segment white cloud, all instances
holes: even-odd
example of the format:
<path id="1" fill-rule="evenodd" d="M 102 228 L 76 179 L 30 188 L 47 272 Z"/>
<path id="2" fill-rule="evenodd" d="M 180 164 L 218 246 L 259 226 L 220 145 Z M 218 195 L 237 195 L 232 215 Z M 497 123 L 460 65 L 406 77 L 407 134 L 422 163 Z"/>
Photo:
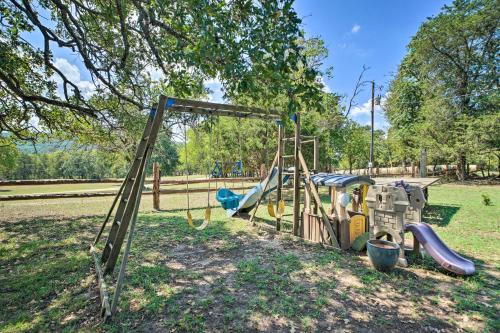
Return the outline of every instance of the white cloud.
<path id="1" fill-rule="evenodd" d="M 86 80 L 81 80 L 81 76 L 80 71 L 76 65 L 69 63 L 67 59 L 63 58 L 56 58 L 54 65 L 58 69 L 59 69 L 66 78 L 80 89 L 82 94 L 85 98 L 89 98 L 95 91 L 96 87 L 95 87 L 94 83 Z M 52 79 L 58 84 L 58 92 L 61 97 L 65 96 L 64 95 L 63 90 L 63 81 L 58 74 L 53 74 Z M 68 91 L 69 95 L 73 92 Z"/>
<path id="2" fill-rule="evenodd" d="M 323 77 L 320 77 L 319 81 L 323 86 L 322 91 L 323 89 L 323 92 L 327 93 L 331 93 L 332 91 L 326 82 Z"/>
<path id="3" fill-rule="evenodd" d="M 350 110 L 352 111 L 349 113 L 353 116 L 361 115 L 366 114 L 370 114 L 371 110 L 371 99 L 369 99 L 369 100 L 361 105 L 356 106 Z"/>
<path id="4" fill-rule="evenodd" d="M 66 77 L 69 80 L 73 82 L 80 81 L 80 73 L 78 67 L 68 62 L 67 59 L 61 58 L 56 58 L 56 61 L 54 62 L 54 66 L 60 70 Z"/>
<path id="5" fill-rule="evenodd" d="M 361 105 L 356 106 L 350 110 L 352 111 L 350 112 L 351 116 L 364 115 L 370 114 L 371 110 L 371 97 L 370 99 Z M 380 106 L 384 104 L 386 100 L 386 96 L 382 96 L 380 103 L 381 105 L 375 105 L 374 109 L 376 113 L 382 111 L 382 107 Z"/>
<path id="6" fill-rule="evenodd" d="M 354 24 L 352 28 L 351 27 L 351 32 L 352 34 L 356 34 L 361 28 L 361 26 L 357 24 Z"/>

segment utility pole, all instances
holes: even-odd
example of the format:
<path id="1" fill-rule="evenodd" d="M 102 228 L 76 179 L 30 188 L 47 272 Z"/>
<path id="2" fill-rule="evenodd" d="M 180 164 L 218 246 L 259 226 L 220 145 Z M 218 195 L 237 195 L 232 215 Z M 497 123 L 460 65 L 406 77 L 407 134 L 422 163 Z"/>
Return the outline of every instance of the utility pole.
<path id="1" fill-rule="evenodd" d="M 374 116 L 375 96 L 375 81 L 371 81 L 371 134 L 370 151 L 369 172 L 369 176 L 372 176 L 373 172 L 374 152 Z"/>

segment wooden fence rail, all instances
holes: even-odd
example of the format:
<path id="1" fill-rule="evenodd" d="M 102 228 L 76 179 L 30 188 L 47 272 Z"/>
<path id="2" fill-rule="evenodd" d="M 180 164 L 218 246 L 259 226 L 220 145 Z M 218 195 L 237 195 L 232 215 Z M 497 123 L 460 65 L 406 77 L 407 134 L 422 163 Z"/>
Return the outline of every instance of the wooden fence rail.
<path id="1" fill-rule="evenodd" d="M 71 184 L 81 184 L 104 183 L 122 183 L 124 179 L 114 178 L 107 178 L 103 179 L 54 179 L 32 180 L 0 180 L 0 186 L 6 186 L 27 185 L 48 185 Z"/>
<path id="2" fill-rule="evenodd" d="M 102 179 L 54 179 L 32 180 L 0 180 L 0 186 L 34 185 L 48 185 L 71 184 L 82 184 L 105 183 L 122 183 L 124 179 L 116 178 L 104 178 Z M 234 178 L 213 178 L 209 180 L 212 182 L 237 182 L 246 181 L 251 182 L 261 180 L 257 177 L 236 177 Z M 186 180 L 171 180 L 167 179 L 160 182 L 163 185 L 186 185 Z M 189 180 L 189 184 L 208 183 L 209 178 L 197 178 Z M 154 179 L 146 179 L 145 183 L 152 183 Z"/>
<path id="3" fill-rule="evenodd" d="M 0 201 L 30 200 L 41 199 L 50 199 L 73 198 L 103 197 L 108 196 L 114 196 L 118 193 L 116 192 L 96 192 L 74 193 L 57 193 L 37 194 L 15 195 L 6 195 L 0 196 Z M 159 194 L 182 194 L 186 193 L 186 189 L 162 189 Z M 207 192 L 209 188 L 200 188 L 196 189 L 190 189 L 188 193 L 198 193 Z M 254 187 L 252 186 L 244 186 L 242 187 L 236 187 L 230 189 L 232 190 L 246 190 Z M 150 195 L 154 193 L 149 190 L 143 191 L 143 195 Z M 211 188 L 210 191 L 214 192 L 218 190 L 217 188 Z"/>
<path id="4" fill-rule="evenodd" d="M 229 183 L 240 182 L 253 182 L 262 180 L 258 177 L 241 177 L 237 178 L 214 178 L 210 179 L 211 184 L 216 182 L 220 184 L 225 182 Z M 160 183 L 162 185 L 186 185 L 186 181 L 184 180 L 161 180 Z M 210 182 L 209 181 L 208 177 L 203 179 L 190 179 L 188 183 L 191 184 L 206 183 Z"/>

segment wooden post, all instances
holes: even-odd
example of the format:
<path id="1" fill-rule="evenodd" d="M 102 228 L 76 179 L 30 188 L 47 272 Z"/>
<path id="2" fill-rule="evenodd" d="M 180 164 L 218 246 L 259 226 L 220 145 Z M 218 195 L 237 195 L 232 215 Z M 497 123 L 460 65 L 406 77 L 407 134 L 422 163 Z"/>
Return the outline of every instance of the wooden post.
<path id="1" fill-rule="evenodd" d="M 420 177 L 423 178 L 427 177 L 427 153 L 426 149 L 422 149 L 421 151 L 420 166 Z"/>
<path id="2" fill-rule="evenodd" d="M 310 191 L 305 191 L 304 194 L 304 211 L 308 213 L 311 213 L 311 196 L 309 192 Z"/>
<path id="3" fill-rule="evenodd" d="M 161 183 L 160 167 L 158 162 L 154 162 L 153 165 L 153 207 L 156 211 L 160 209 L 160 181 Z"/>
<path id="4" fill-rule="evenodd" d="M 375 83 L 373 80 L 371 83 L 371 124 L 370 131 L 371 135 L 370 146 L 370 155 L 369 168 L 368 172 L 370 177 L 372 177 L 373 173 L 374 155 L 374 115 L 375 109 L 374 111 L 375 103 L 375 97 L 374 93 L 375 89 Z"/>
<path id="5" fill-rule="evenodd" d="M 314 159 L 313 164 L 313 169 L 316 174 L 319 170 L 319 141 L 318 137 L 314 137 L 313 150 L 313 155 Z"/>
<path id="6" fill-rule="evenodd" d="M 335 215 L 335 201 L 336 203 L 335 188 L 333 187 L 329 187 L 330 197 L 330 208 L 329 213 L 331 218 L 333 218 Z"/>
<path id="7" fill-rule="evenodd" d="M 295 114 L 295 137 L 294 144 L 295 142 L 294 153 L 294 179 L 293 202 L 293 235 L 298 237 L 299 233 L 300 213 L 300 168 L 299 153 L 301 149 L 300 126 L 300 111 Z"/>
<path id="8" fill-rule="evenodd" d="M 313 154 L 314 160 L 313 168 L 315 173 L 318 173 L 319 171 L 319 138 L 315 136 L 313 146 L 314 144 L 313 150 L 314 150 Z M 313 214 L 318 214 L 318 207 L 316 203 L 314 202 Z"/>
<path id="9" fill-rule="evenodd" d="M 283 174 L 283 163 L 284 141 L 283 142 L 284 134 L 284 128 L 282 124 L 278 124 L 278 155 L 277 159 L 278 167 L 278 179 L 276 199 L 276 211 L 279 212 L 279 203 L 282 198 L 283 177 L 282 172 Z M 276 219 L 276 230 L 279 231 L 281 230 L 281 216 Z"/>
<path id="10" fill-rule="evenodd" d="M 416 171 L 415 164 L 412 160 L 411 165 L 411 177 L 414 178 L 415 178 L 416 174 Z"/>

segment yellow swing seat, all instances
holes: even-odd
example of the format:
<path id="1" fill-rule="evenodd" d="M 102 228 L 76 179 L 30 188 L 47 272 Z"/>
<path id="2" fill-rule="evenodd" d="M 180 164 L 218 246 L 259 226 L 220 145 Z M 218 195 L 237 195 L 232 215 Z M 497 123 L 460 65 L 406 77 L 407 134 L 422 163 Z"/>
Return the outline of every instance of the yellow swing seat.
<path id="1" fill-rule="evenodd" d="M 187 222 L 189 226 L 197 230 L 204 230 L 209 224 L 211 217 L 211 208 L 210 206 L 206 208 L 205 213 L 205 217 L 203 223 L 199 226 L 195 227 L 193 221 L 191 213 L 188 210 L 187 215 Z"/>
<path id="2" fill-rule="evenodd" d="M 268 213 L 271 217 L 278 218 L 282 218 L 283 215 L 285 211 L 285 203 L 283 199 L 281 199 L 278 204 L 278 214 L 276 214 L 274 210 L 274 206 L 270 200 L 268 203 L 268 207 L 267 205 Z"/>

